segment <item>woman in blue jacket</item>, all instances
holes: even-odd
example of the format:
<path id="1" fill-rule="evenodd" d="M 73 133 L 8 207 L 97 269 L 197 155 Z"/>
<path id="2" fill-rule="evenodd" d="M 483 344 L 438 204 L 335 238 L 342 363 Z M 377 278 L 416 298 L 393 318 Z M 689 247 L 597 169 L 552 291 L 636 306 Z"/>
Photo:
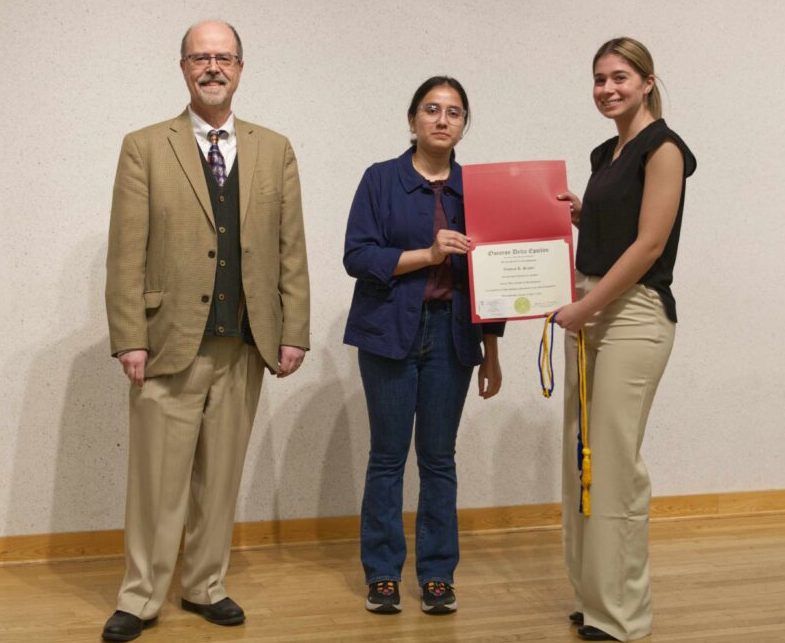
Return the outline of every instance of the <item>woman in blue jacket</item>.
<path id="1" fill-rule="evenodd" d="M 462 85 L 454 79 L 439 75 L 424 82 L 415 92 L 407 113 L 413 145 L 398 158 L 372 165 L 364 174 L 352 204 L 346 231 L 344 262 L 347 272 L 357 280 L 344 338 L 345 343 L 356 346 L 369 416 L 371 440 L 361 520 L 361 556 L 369 589 L 366 608 L 379 614 L 400 612 L 399 583 L 406 550 L 402 519 L 403 474 L 413 429 L 420 477 L 420 491 L 416 525 L 417 576 L 422 592 L 422 610 L 430 614 L 452 613 L 458 608 L 452 581 L 459 557 L 456 506 L 457 489 L 455 447 L 458 426 L 474 366 L 479 364 L 479 395 L 488 399 L 502 386 L 496 339 L 503 333 L 503 324 L 472 325 L 470 316 L 466 254 L 471 244 L 465 233 L 460 166 L 454 161 L 454 147 L 461 139 L 469 119 L 469 102 Z"/>

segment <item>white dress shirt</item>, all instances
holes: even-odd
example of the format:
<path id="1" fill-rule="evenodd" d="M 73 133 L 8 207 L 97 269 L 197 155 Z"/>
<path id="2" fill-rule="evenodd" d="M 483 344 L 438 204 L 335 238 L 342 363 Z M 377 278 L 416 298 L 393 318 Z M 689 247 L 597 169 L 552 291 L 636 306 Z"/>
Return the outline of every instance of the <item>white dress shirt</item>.
<path id="1" fill-rule="evenodd" d="M 222 130 L 226 133 L 219 138 L 218 145 L 220 151 L 224 159 L 227 177 L 231 171 L 236 158 L 237 148 L 237 143 L 234 114 L 231 113 L 224 124 L 219 127 L 215 128 L 210 125 L 199 116 L 188 105 L 188 111 L 190 116 L 194 134 L 197 142 L 206 160 L 208 159 L 208 152 L 211 145 L 208 134 L 212 129 Z"/>

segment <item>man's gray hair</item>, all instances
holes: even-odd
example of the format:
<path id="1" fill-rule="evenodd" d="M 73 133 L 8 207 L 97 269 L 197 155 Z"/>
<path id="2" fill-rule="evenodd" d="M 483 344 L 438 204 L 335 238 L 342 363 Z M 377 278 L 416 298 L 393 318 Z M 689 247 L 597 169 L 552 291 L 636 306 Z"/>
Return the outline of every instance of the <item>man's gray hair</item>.
<path id="1" fill-rule="evenodd" d="M 226 25 L 232 32 L 236 42 L 237 54 L 240 60 L 243 61 L 243 49 L 240 37 L 234 26 L 224 21 L 215 21 Z M 181 41 L 181 45 L 180 49 L 181 59 L 184 59 L 186 54 L 186 45 L 187 39 L 191 31 L 196 25 L 191 25 L 185 33 Z M 204 23 L 196 23 L 200 25 Z"/>

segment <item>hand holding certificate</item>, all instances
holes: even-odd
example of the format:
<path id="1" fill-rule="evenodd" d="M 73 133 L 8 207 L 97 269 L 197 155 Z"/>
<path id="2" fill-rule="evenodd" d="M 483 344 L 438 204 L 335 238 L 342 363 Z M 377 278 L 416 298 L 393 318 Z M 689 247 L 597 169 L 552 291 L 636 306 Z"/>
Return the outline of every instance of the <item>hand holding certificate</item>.
<path id="1" fill-rule="evenodd" d="M 469 254 L 470 285 L 473 322 L 541 318 L 553 310 L 573 301 L 573 266 L 572 235 L 569 204 L 556 199 L 556 195 L 566 191 L 566 169 L 563 161 L 540 161 L 463 166 L 464 199 L 467 235 L 473 240 L 473 247 Z"/>

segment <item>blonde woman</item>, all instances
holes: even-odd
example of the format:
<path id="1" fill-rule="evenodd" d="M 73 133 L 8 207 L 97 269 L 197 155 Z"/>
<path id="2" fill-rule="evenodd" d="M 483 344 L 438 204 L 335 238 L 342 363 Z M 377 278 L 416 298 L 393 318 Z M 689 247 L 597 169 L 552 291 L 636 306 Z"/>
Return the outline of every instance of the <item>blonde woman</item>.
<path id="1" fill-rule="evenodd" d="M 576 289 L 580 299 L 558 310 L 556 322 L 567 331 L 563 471 L 563 517 L 566 563 L 576 599 L 576 611 L 569 615 L 583 640 L 634 640 L 650 634 L 652 621 L 648 550 L 648 518 L 650 482 L 640 451 L 649 410 L 672 348 L 676 319 L 676 303 L 670 288 L 679 240 L 686 180 L 696 169 L 696 160 L 687 146 L 661 117 L 661 103 L 652 57 L 644 45 L 627 37 L 610 40 L 601 46 L 593 59 L 594 101 L 601 115 L 614 121 L 618 134 L 591 151 L 591 175 L 582 201 L 569 191 L 558 198 L 569 201 L 579 233 L 576 262 Z M 587 378 L 592 478 L 590 516 L 582 513 L 577 451 L 579 402 L 576 360 L 576 332 L 584 330 L 587 352 Z"/>

